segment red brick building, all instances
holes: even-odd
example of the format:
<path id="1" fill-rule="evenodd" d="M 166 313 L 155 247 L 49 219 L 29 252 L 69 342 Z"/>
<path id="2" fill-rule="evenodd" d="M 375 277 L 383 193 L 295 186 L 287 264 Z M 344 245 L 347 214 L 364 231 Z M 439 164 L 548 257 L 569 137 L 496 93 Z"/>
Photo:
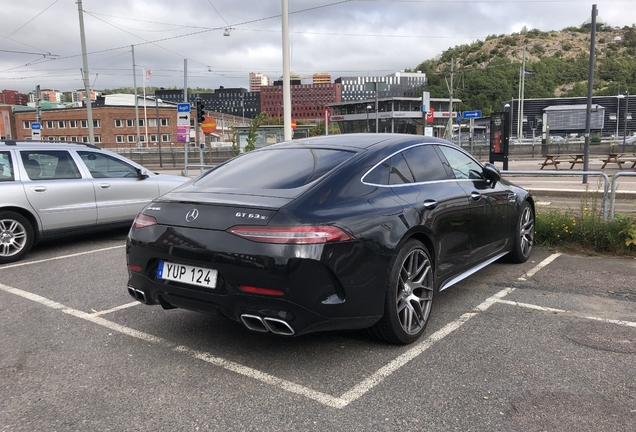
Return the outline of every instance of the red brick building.
<path id="1" fill-rule="evenodd" d="M 327 108 L 327 104 L 340 102 L 340 84 L 325 83 L 323 84 L 291 84 L 292 118 L 296 119 L 311 120 L 318 120 L 324 118 L 324 113 Z M 283 117 L 283 89 L 282 85 L 275 85 L 273 86 L 264 86 L 260 88 L 261 98 L 261 112 L 265 112 L 271 117 Z"/>
<path id="2" fill-rule="evenodd" d="M 0 104 L 19 105 L 26 106 L 29 99 L 29 95 L 20 93 L 18 91 L 12 90 L 3 90 L 0 94 Z"/>
<path id="3" fill-rule="evenodd" d="M 92 111 L 95 143 L 101 147 L 132 147 L 137 146 L 137 132 L 135 111 L 134 107 L 124 106 L 93 106 Z M 41 124 L 41 140 L 84 142 L 89 142 L 87 112 L 85 108 L 67 108 L 61 109 L 43 110 Z M 176 107 L 159 107 L 159 121 L 158 123 L 155 107 L 149 108 L 147 116 L 147 129 L 143 114 L 143 109 L 139 110 L 140 139 L 143 146 L 148 142 L 152 145 L 158 141 L 157 136 L 160 131 L 162 143 L 177 143 L 177 111 Z M 31 139 L 31 123 L 36 121 L 36 115 L 35 111 L 13 113 L 16 132 L 15 140 Z M 146 133 L 148 137 L 146 142 Z"/>

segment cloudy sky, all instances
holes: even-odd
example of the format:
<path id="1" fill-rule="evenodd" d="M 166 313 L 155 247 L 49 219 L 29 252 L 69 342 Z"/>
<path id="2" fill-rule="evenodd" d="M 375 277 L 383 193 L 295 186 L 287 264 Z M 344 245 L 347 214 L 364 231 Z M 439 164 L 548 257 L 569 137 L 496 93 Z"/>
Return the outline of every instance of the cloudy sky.
<path id="1" fill-rule="evenodd" d="M 592 4 L 597 4 L 600 19 L 613 26 L 632 26 L 636 21 L 636 0 L 597 0 L 593 2 L 576 0 L 288 0 L 290 17 L 291 71 L 304 77 L 317 72 L 329 72 L 333 78 L 354 75 L 382 75 L 417 66 L 422 61 L 436 57 L 447 48 L 485 39 L 488 35 L 517 33 L 524 27 L 546 31 L 579 25 L 591 16 Z M 277 80 L 282 74 L 281 0 L 83 0 L 83 14 L 91 85 L 94 89 L 133 87 L 132 46 L 134 50 L 138 86 L 142 87 L 142 70 L 151 70 L 149 86 L 184 87 L 184 60 L 187 59 L 188 87 L 249 87 L 248 72 L 261 72 Z M 78 5 L 76 0 L 0 0 L 0 9 L 3 23 L 0 27 L 0 89 L 11 89 L 26 93 L 33 91 L 36 85 L 66 91 L 83 87 L 81 45 Z"/>

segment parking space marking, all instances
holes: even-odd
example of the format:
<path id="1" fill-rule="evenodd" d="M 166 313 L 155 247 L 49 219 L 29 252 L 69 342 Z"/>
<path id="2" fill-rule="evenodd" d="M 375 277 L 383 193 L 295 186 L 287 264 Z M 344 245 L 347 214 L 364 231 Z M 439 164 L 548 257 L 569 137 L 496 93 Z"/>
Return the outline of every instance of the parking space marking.
<path id="1" fill-rule="evenodd" d="M 558 312 L 562 313 L 566 312 L 565 310 L 546 307 L 530 304 L 513 301 L 505 300 L 497 300 L 501 303 L 502 303 L 514 306 L 518 306 L 531 309 L 544 311 L 549 312 Z"/>
<path id="2" fill-rule="evenodd" d="M 107 320 L 93 313 L 88 313 L 69 308 L 64 305 L 36 294 L 8 286 L 0 283 L 0 289 L 62 312 L 138 339 L 171 347 L 175 350 L 215 365 L 224 369 L 308 398 L 330 407 L 341 409 L 363 396 L 390 375 L 424 352 L 434 344 L 458 329 L 471 318 L 484 311 L 511 292 L 515 288 L 506 288 L 487 299 L 475 308 L 475 312 L 465 313 L 456 320 L 448 324 L 408 350 L 345 393 L 339 398 L 268 374 L 252 368 L 206 353 L 198 352 L 182 346 L 174 347 L 174 344 L 166 340 Z"/>
<path id="3" fill-rule="evenodd" d="M 516 288 L 504 288 L 475 307 L 473 312 L 464 313 L 457 319 L 449 323 L 406 351 L 338 397 L 314 390 L 310 388 L 210 354 L 193 350 L 184 346 L 178 346 L 164 339 L 101 318 L 99 314 L 112 312 L 130 307 L 138 302 L 130 303 L 107 311 L 92 313 L 88 313 L 69 308 L 64 305 L 48 299 L 39 295 L 5 285 L 0 283 L 0 289 L 65 313 L 135 338 L 169 347 L 174 350 L 246 377 L 254 379 L 288 392 L 303 396 L 333 408 L 342 409 L 363 396 L 403 366 L 423 353 L 436 343 L 452 333 L 472 318 L 487 310 L 494 304 L 506 304 L 553 312 L 563 310 L 505 300 L 504 297 L 513 292 Z M 557 253 L 550 256 L 526 273 L 526 277 L 530 277 L 554 260 L 561 254 Z M 636 327 L 636 323 L 592 317 L 582 317 L 584 318 Z M 100 249 L 108 250 L 113 248 Z"/>
<path id="4" fill-rule="evenodd" d="M 554 253 L 545 259 L 540 263 L 532 269 L 526 273 L 525 274 L 524 276 L 518 278 L 519 281 L 525 281 L 529 278 L 530 278 L 540 270 L 551 263 L 553 261 L 561 255 L 561 253 Z"/>
<path id="5" fill-rule="evenodd" d="M 40 260 L 24 262 L 17 263 L 0 266 L 0 270 L 31 265 L 36 264 L 58 260 L 81 256 L 99 252 L 111 250 L 125 247 L 125 243 L 124 245 L 120 245 L 111 247 L 97 249 L 78 253 L 59 256 L 54 257 Z"/>
<path id="6" fill-rule="evenodd" d="M 136 301 L 130 303 L 119 306 L 106 310 L 102 311 L 98 311 L 92 308 L 92 312 L 96 315 L 100 315 L 99 316 L 115 312 L 121 310 L 140 305 L 143 303 Z"/>

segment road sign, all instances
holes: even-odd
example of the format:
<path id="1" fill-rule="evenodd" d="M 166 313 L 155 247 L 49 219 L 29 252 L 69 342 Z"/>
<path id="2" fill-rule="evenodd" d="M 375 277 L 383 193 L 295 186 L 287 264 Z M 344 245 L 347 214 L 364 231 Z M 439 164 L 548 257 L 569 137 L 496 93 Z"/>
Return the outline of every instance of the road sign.
<path id="1" fill-rule="evenodd" d="M 34 140 L 40 140 L 41 138 L 41 123 L 37 122 L 32 122 L 31 125 L 31 139 Z"/>
<path id="2" fill-rule="evenodd" d="M 191 108 L 189 103 L 178 103 L 177 118 L 177 126 L 190 126 L 190 112 Z"/>
<path id="3" fill-rule="evenodd" d="M 211 133 L 215 131 L 216 129 L 216 122 L 214 118 L 210 117 L 207 117 L 201 124 L 201 129 L 202 129 L 204 133 Z"/>
<path id="4" fill-rule="evenodd" d="M 462 118 L 465 119 L 470 119 L 481 118 L 482 116 L 482 111 L 480 110 L 475 110 L 471 111 L 464 111 L 462 114 Z"/>

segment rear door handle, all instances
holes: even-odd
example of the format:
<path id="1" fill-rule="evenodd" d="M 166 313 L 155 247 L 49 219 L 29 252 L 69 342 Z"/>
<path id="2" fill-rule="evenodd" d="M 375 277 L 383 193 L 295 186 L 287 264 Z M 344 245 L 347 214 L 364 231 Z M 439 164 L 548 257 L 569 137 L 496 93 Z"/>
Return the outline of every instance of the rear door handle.
<path id="1" fill-rule="evenodd" d="M 44 186 L 33 186 L 35 187 L 31 187 L 31 190 L 35 192 L 46 192 L 47 188 Z"/>
<path id="2" fill-rule="evenodd" d="M 108 189 L 112 186 L 110 184 L 106 183 L 101 183 L 99 184 L 100 188 L 104 189 Z"/>
<path id="3" fill-rule="evenodd" d="M 476 201 L 478 201 L 483 196 L 480 193 L 476 192 L 472 192 L 471 194 L 471 198 Z"/>

